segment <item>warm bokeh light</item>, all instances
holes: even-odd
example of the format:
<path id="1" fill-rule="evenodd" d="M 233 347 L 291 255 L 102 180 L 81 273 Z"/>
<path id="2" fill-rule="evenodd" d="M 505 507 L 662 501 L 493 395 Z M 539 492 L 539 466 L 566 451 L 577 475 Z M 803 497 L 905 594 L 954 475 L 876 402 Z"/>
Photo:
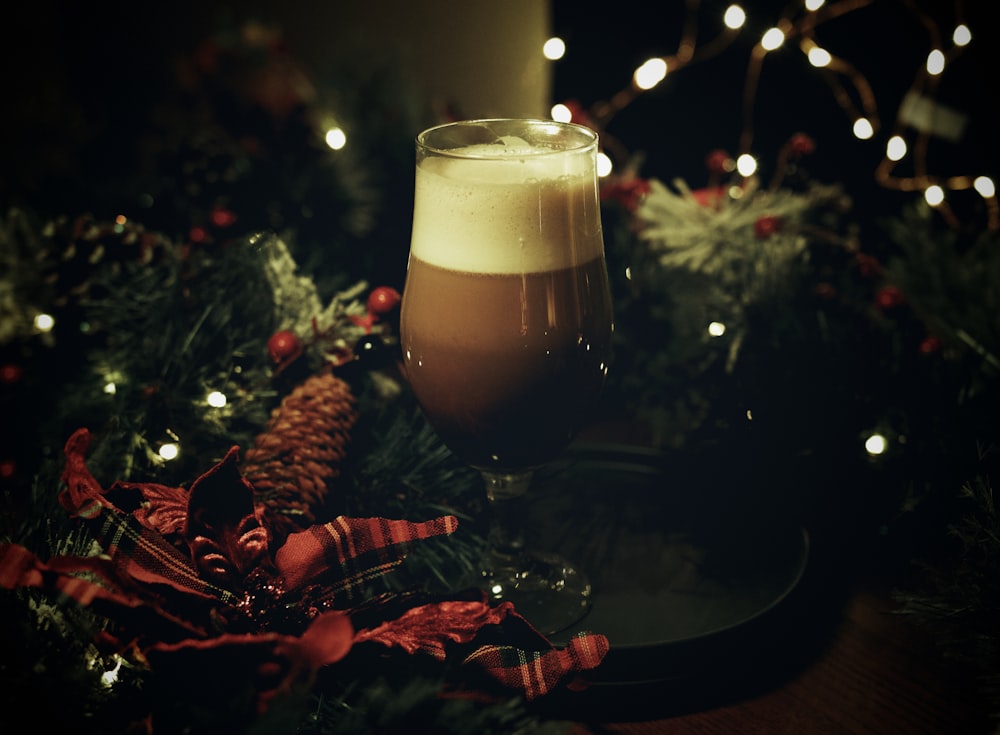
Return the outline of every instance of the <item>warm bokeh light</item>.
<path id="1" fill-rule="evenodd" d="M 926 64 L 927 72 L 933 76 L 939 75 L 944 72 L 945 64 L 945 57 L 943 52 L 938 49 L 933 49 L 928 55 Z"/>
<path id="2" fill-rule="evenodd" d="M 209 406 L 216 408 L 223 408 L 227 403 L 227 398 L 225 394 L 219 391 L 210 391 L 205 399 Z"/>
<path id="3" fill-rule="evenodd" d="M 868 453 L 872 455 L 881 455 L 886 451 L 888 444 L 886 437 L 880 434 L 876 433 L 868 437 L 865 442 L 865 448 Z"/>
<path id="4" fill-rule="evenodd" d="M 862 117 L 855 120 L 853 127 L 853 132 L 856 137 L 861 140 L 867 140 L 872 138 L 874 134 L 874 127 L 869 119 Z"/>
<path id="5" fill-rule="evenodd" d="M 971 31 L 968 26 L 964 24 L 959 24 L 954 30 L 952 36 L 953 43 L 957 46 L 966 46 L 971 42 L 972 36 Z"/>
<path id="6" fill-rule="evenodd" d="M 568 106 L 560 103 L 553 106 L 550 111 L 550 116 L 554 121 L 567 123 L 572 120 L 572 112 Z"/>
<path id="7" fill-rule="evenodd" d="M 821 8 L 825 4 L 825 0 L 805 0 L 804 6 L 806 10 L 811 11 L 815 11 Z"/>
<path id="8" fill-rule="evenodd" d="M 944 201 L 945 197 L 943 188 L 940 186 L 935 184 L 927 187 L 924 192 L 924 197 L 927 204 L 933 207 L 941 205 Z"/>
<path id="9" fill-rule="evenodd" d="M 989 198 L 995 196 L 996 194 L 995 182 L 989 176 L 978 176 L 973 182 L 973 186 L 978 193 L 985 198 Z"/>
<path id="10" fill-rule="evenodd" d="M 43 333 L 51 331 L 54 327 L 55 321 L 52 315 L 45 313 L 40 313 L 35 316 L 33 324 L 36 330 Z"/>
<path id="11" fill-rule="evenodd" d="M 887 141 L 886 150 L 886 157 L 893 162 L 898 161 L 905 157 L 907 150 L 907 145 L 904 139 L 898 135 L 894 135 Z"/>
<path id="12" fill-rule="evenodd" d="M 603 152 L 598 152 L 597 157 L 597 173 L 599 177 L 605 177 L 611 174 L 613 170 L 613 163 L 609 157 Z"/>
<path id="13" fill-rule="evenodd" d="M 543 45 L 543 54 L 547 60 L 559 60 L 565 55 L 566 47 L 565 43 L 560 37 L 551 37 Z"/>
<path id="14" fill-rule="evenodd" d="M 753 175 L 757 170 L 758 165 L 756 160 L 751 154 L 741 154 L 736 161 L 736 169 L 741 176 L 748 177 Z"/>
<path id="15" fill-rule="evenodd" d="M 772 27 L 763 34 L 760 42 L 762 47 L 768 51 L 773 51 L 779 48 L 784 44 L 785 38 L 785 34 L 780 28 Z"/>
<path id="16" fill-rule="evenodd" d="M 651 58 L 645 62 L 634 71 L 633 79 L 638 89 L 647 90 L 651 89 L 664 79 L 668 71 L 666 62 L 661 58 Z"/>
<path id="17" fill-rule="evenodd" d="M 712 321 L 708 326 L 708 332 L 711 336 L 716 337 L 724 335 L 726 328 L 724 324 L 717 321 Z"/>
<path id="18" fill-rule="evenodd" d="M 328 130 L 325 136 L 325 142 L 332 150 L 341 150 L 346 144 L 346 134 L 340 127 L 333 127 Z"/>
<path id="19" fill-rule="evenodd" d="M 726 26 L 731 29 L 736 30 L 740 28 L 745 24 L 746 18 L 746 14 L 743 8 L 739 5 L 733 4 L 728 7 L 725 12 L 723 17 L 723 21 Z"/>
<path id="20" fill-rule="evenodd" d="M 828 66 L 832 60 L 832 55 L 824 49 L 818 46 L 814 46 L 808 50 L 807 55 L 810 64 L 818 68 L 822 68 Z"/>
<path id="21" fill-rule="evenodd" d="M 179 455 L 180 452 L 178 444 L 171 442 L 160 445 L 158 453 L 161 458 L 168 461 L 176 459 Z"/>

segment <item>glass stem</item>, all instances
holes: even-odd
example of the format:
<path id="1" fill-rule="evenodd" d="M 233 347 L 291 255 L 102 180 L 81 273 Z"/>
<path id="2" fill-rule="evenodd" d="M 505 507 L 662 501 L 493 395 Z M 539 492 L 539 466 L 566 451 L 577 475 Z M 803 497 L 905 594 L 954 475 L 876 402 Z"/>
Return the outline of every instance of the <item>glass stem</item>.
<path id="1" fill-rule="evenodd" d="M 527 491 L 532 479 L 532 471 L 509 474 L 500 474 L 483 471 L 482 473 L 486 486 L 490 514 L 489 521 L 489 533 L 487 541 L 486 565 L 487 571 L 509 566 L 524 548 L 523 525 L 523 504 L 521 500 Z"/>

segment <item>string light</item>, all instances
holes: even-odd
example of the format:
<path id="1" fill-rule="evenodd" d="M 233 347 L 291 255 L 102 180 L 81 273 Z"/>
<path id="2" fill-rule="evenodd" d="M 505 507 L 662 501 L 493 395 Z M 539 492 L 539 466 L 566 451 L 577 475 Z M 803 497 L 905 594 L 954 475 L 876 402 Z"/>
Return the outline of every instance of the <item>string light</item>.
<path id="1" fill-rule="evenodd" d="M 806 51 L 807 57 L 809 61 L 814 67 L 821 68 L 827 67 L 831 64 L 833 57 L 827 50 L 814 44 L 809 44 L 809 47 Z"/>
<path id="2" fill-rule="evenodd" d="M 772 51 L 776 50 L 782 46 L 786 39 L 785 33 L 779 27 L 772 27 L 765 32 L 762 37 L 760 43 L 761 47 L 767 51 Z"/>
<path id="3" fill-rule="evenodd" d="M 974 189 L 982 196 L 985 198 L 992 198 L 996 196 L 996 190 L 995 183 L 990 177 L 984 176 L 979 176 L 974 179 L 973 184 Z"/>
<path id="4" fill-rule="evenodd" d="M 887 450 L 888 444 L 886 437 L 878 433 L 874 433 L 865 440 L 864 446 L 867 452 L 871 455 L 875 456 L 883 454 Z"/>
<path id="5" fill-rule="evenodd" d="M 570 122 L 572 119 L 572 110 L 567 106 L 561 103 L 553 106 L 550 111 L 550 116 L 554 121 L 561 122 Z"/>
<path id="6" fill-rule="evenodd" d="M 36 315 L 33 321 L 34 327 L 38 332 L 45 333 L 49 332 L 54 328 L 55 320 L 52 315 L 45 313 L 41 313 Z"/>
<path id="7" fill-rule="evenodd" d="M 928 55 L 926 63 L 927 73 L 933 76 L 939 75 L 943 73 L 945 68 L 945 55 L 940 49 L 933 49 Z"/>
<path id="8" fill-rule="evenodd" d="M 651 89 L 660 83 L 666 76 L 668 69 L 666 61 L 662 58 L 651 58 L 636 69 L 633 75 L 634 82 L 637 87 L 642 90 L 647 90 Z"/>
<path id="9" fill-rule="evenodd" d="M 740 175 L 746 178 L 750 177 L 756 172 L 758 167 L 756 159 L 751 154 L 740 154 L 736 160 L 736 169 Z"/>
<path id="10" fill-rule="evenodd" d="M 223 408 L 227 403 L 227 398 L 225 394 L 217 390 L 213 390 L 208 393 L 206 400 L 209 406 L 216 408 Z"/>
<path id="11" fill-rule="evenodd" d="M 895 162 L 900 160 L 906 156 L 907 150 L 907 145 L 903 137 L 899 135 L 894 135 L 887 141 L 886 150 L 886 155 L 887 159 Z"/>
<path id="12" fill-rule="evenodd" d="M 123 658 L 114 654 L 113 659 L 115 663 L 114 667 L 103 672 L 101 676 L 101 680 L 104 685 L 109 688 L 117 681 L 122 664 Z"/>
<path id="13" fill-rule="evenodd" d="M 743 127 L 740 135 L 738 156 L 749 155 L 753 142 L 753 113 L 764 57 L 791 39 L 799 39 L 799 46 L 811 65 L 836 75 L 827 78 L 836 100 L 852 122 L 852 132 L 858 140 L 871 140 L 882 127 L 873 90 L 865 77 L 846 60 L 838 57 L 816 43 L 814 35 L 819 26 L 873 4 L 874 0 L 841 0 L 831 3 L 820 0 L 804 0 L 802 5 L 790 4 L 774 26 L 768 29 L 751 49 L 743 94 Z M 926 192 L 932 186 L 955 191 L 974 189 L 985 199 L 989 230 L 1000 230 L 1000 208 L 994 188 L 975 186 L 974 182 L 984 177 L 963 176 L 933 177 L 927 170 L 930 132 L 914 126 L 928 122 L 908 119 L 905 105 L 916 97 L 926 96 L 931 119 L 938 128 L 941 120 L 962 118 L 930 100 L 935 84 L 955 58 L 973 40 L 973 33 L 966 23 L 957 23 L 951 34 L 952 46 L 946 50 L 941 47 L 942 36 L 934 20 L 912 3 L 906 5 L 927 29 L 931 47 L 925 63 L 915 70 L 915 78 L 899 110 L 883 158 L 875 167 L 875 182 L 886 188 L 909 192 Z M 699 0 L 692 0 L 676 52 L 648 61 L 636 70 L 629 85 L 608 100 L 595 103 L 588 112 L 591 123 L 601 130 L 605 148 L 616 149 L 616 159 L 628 160 L 629 154 L 605 129 L 611 118 L 644 92 L 656 86 L 670 70 L 671 75 L 691 64 L 721 54 L 735 41 L 746 22 L 746 14 L 739 4 L 730 4 L 723 13 L 723 31 L 699 44 L 696 14 L 701 6 Z M 919 134 L 913 148 L 913 177 L 893 176 L 894 165 L 910 152 L 902 133 L 913 126 Z M 955 227 L 959 222 L 946 206 L 938 210 Z M 737 171 L 745 176 L 744 171 L 757 171 L 751 157 Z M 935 128 L 934 132 L 946 139 L 957 140 L 956 130 L 942 132 Z"/>
<path id="14" fill-rule="evenodd" d="M 715 337 L 719 337 L 724 335 L 726 328 L 724 324 L 717 321 L 712 321 L 708 326 L 708 332 L 711 336 Z"/>
<path id="15" fill-rule="evenodd" d="M 324 138 L 327 145 L 333 150 L 340 150 L 344 148 L 347 141 L 345 132 L 339 127 L 331 127 L 326 133 Z"/>
<path id="16" fill-rule="evenodd" d="M 924 197 L 927 204 L 933 207 L 939 207 L 945 200 L 944 190 L 940 185 L 934 184 L 927 187 L 924 192 Z"/>
<path id="17" fill-rule="evenodd" d="M 543 54 L 545 58 L 553 61 L 561 59 L 564 55 L 566 50 L 566 45 L 562 38 L 555 37 L 547 39 L 543 46 Z"/>
<path id="18" fill-rule="evenodd" d="M 176 459 L 180 453 L 179 445 L 175 442 L 168 442 L 161 445 L 158 450 L 158 454 L 161 459 L 168 461 Z"/>
<path id="19" fill-rule="evenodd" d="M 613 163 L 609 157 L 603 152 L 599 152 L 597 156 L 597 173 L 599 177 L 605 177 L 610 175 L 613 170 Z"/>
<path id="20" fill-rule="evenodd" d="M 725 26 L 730 29 L 735 30 L 742 28 L 746 20 L 746 13 L 742 7 L 734 4 L 729 6 L 724 13 L 723 20 Z"/>
<path id="21" fill-rule="evenodd" d="M 856 137 L 861 140 L 870 140 L 874 135 L 874 127 L 872 123 L 868 118 L 860 117 L 853 122 L 852 131 Z"/>

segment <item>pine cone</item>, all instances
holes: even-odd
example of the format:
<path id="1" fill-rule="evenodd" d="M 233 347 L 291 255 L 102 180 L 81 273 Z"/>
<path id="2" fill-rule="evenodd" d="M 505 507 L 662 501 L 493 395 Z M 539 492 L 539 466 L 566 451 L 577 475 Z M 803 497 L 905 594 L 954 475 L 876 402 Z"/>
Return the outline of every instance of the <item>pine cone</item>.
<path id="1" fill-rule="evenodd" d="M 265 505 L 272 535 L 281 540 L 289 533 L 301 530 L 315 523 L 317 510 L 323 505 L 334 480 L 340 475 L 340 465 L 347 455 L 350 433 L 357 419 L 356 400 L 348 384 L 338 377 L 328 373 L 310 377 L 292 391 L 273 412 L 264 431 L 255 439 L 254 446 L 246 452 L 241 474 L 253 485 L 257 501 Z"/>
<path id="2" fill-rule="evenodd" d="M 174 246 L 166 236 L 156 232 L 147 231 L 143 225 L 129 220 L 118 222 L 99 221 L 89 214 L 69 219 L 66 215 L 49 223 L 45 229 L 46 247 L 40 258 L 43 265 L 45 281 L 56 291 L 56 306 L 63 306 L 83 300 L 91 296 L 92 280 L 99 269 L 109 269 L 114 273 L 130 262 L 145 266 Z"/>

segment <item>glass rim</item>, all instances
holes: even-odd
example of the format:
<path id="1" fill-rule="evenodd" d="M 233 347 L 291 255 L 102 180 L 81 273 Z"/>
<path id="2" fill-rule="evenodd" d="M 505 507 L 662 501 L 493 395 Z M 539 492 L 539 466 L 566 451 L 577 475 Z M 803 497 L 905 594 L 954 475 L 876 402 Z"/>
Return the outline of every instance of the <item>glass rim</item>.
<path id="1" fill-rule="evenodd" d="M 526 152 L 523 155 L 534 157 L 581 152 L 597 146 L 599 139 L 598 133 L 589 127 L 576 123 L 536 118 L 492 117 L 450 121 L 426 128 L 416 136 L 415 141 L 419 150 L 444 157 L 468 159 L 495 160 L 510 159 L 510 154 L 497 154 L 481 153 L 473 154 L 457 152 L 464 146 L 449 148 L 430 144 L 427 138 L 446 130 L 467 127 L 471 128 L 477 126 L 485 128 L 492 124 L 502 123 L 506 124 L 515 123 L 523 124 L 533 127 L 552 127 L 564 130 L 570 130 L 582 136 L 579 143 L 560 148 L 547 149 L 543 148 Z"/>

